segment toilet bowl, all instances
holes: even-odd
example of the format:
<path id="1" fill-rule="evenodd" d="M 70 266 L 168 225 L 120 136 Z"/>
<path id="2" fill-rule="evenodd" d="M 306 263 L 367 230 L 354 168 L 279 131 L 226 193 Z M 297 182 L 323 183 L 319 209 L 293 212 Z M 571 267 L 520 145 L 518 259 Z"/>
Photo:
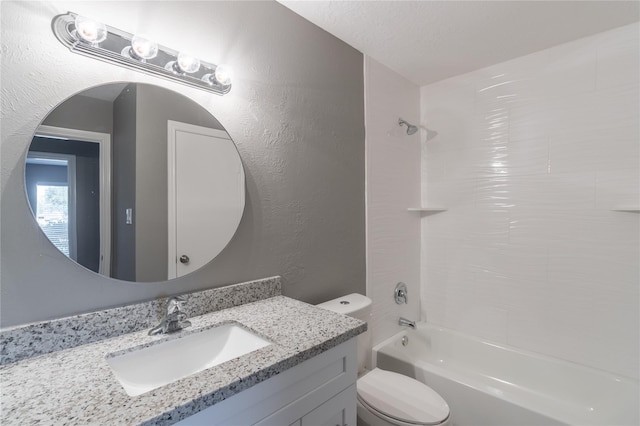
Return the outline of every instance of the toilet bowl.
<path id="1" fill-rule="evenodd" d="M 445 400 L 430 387 L 410 377 L 397 373 L 375 368 L 370 371 L 365 371 L 365 362 L 367 353 L 371 350 L 371 335 L 369 331 L 358 336 L 358 365 L 357 400 L 358 426 L 450 426 L 450 410 Z M 355 293 L 322 303 L 317 306 L 328 310 L 368 321 L 371 314 L 371 298 Z"/>

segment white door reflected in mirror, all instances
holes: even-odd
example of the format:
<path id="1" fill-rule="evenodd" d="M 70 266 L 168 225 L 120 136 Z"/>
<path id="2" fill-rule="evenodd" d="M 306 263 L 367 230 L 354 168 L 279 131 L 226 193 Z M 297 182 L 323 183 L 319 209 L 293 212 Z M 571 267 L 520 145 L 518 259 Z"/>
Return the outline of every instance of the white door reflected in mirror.
<path id="1" fill-rule="evenodd" d="M 240 221 L 244 207 L 244 175 L 242 165 L 226 132 L 218 130 L 175 121 L 168 121 L 168 198 L 169 278 L 177 278 L 198 269 L 220 253 L 232 237 Z"/>

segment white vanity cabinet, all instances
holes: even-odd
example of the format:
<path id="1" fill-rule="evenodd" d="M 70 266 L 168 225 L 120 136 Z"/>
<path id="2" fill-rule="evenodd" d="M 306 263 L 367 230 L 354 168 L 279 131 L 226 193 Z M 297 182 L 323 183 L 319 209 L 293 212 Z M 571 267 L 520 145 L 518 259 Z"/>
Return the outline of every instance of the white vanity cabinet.
<path id="1" fill-rule="evenodd" d="M 354 384 L 318 407 L 300 419 L 300 426 L 332 426 L 336 425 L 349 426 L 347 425 L 356 426 L 355 421 L 357 415 L 356 411 L 357 403 L 356 385 Z"/>
<path id="2" fill-rule="evenodd" d="M 294 425 L 301 426 L 318 426 L 322 425 L 337 426 L 356 426 L 356 410 L 357 350 L 356 337 L 348 341 L 231 397 L 179 422 L 180 426 L 193 425 L 204 425 L 245 426 L 249 425 L 272 426 Z"/>

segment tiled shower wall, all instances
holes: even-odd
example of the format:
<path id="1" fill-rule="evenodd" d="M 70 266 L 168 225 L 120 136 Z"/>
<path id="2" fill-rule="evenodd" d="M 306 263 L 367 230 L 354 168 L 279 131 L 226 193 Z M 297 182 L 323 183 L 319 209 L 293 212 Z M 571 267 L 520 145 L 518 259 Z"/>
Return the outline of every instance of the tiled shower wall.
<path id="1" fill-rule="evenodd" d="M 449 210 L 422 218 L 421 319 L 479 337 L 637 378 L 639 353 L 640 169 L 639 24 L 634 24 L 549 49 L 421 88 L 421 123 L 439 133 L 437 137 L 422 146 L 422 198 L 424 206 L 445 206 Z"/>
<path id="2" fill-rule="evenodd" d="M 419 114 L 419 87 L 366 55 L 364 66 L 365 84 L 365 97 L 367 209 L 367 294 L 373 301 L 370 329 L 374 345 L 402 330 L 397 321 L 401 315 L 413 320 L 418 320 L 420 300 L 420 216 L 414 212 L 408 212 L 406 208 L 418 206 L 420 202 L 420 134 L 406 135 L 406 128 L 398 125 L 399 117 L 417 125 Z M 397 305 L 394 300 L 394 288 L 399 281 L 406 283 L 408 290 L 408 304 Z"/>

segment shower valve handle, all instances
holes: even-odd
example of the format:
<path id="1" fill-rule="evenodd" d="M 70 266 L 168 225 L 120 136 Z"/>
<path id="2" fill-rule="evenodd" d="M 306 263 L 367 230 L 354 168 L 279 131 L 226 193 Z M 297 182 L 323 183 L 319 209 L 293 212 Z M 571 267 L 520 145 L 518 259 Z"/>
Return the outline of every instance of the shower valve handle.
<path id="1" fill-rule="evenodd" d="M 408 302 L 408 293 L 407 288 L 405 283 L 401 282 L 399 282 L 396 286 L 394 292 L 394 298 L 396 303 L 399 304 L 407 304 Z"/>

